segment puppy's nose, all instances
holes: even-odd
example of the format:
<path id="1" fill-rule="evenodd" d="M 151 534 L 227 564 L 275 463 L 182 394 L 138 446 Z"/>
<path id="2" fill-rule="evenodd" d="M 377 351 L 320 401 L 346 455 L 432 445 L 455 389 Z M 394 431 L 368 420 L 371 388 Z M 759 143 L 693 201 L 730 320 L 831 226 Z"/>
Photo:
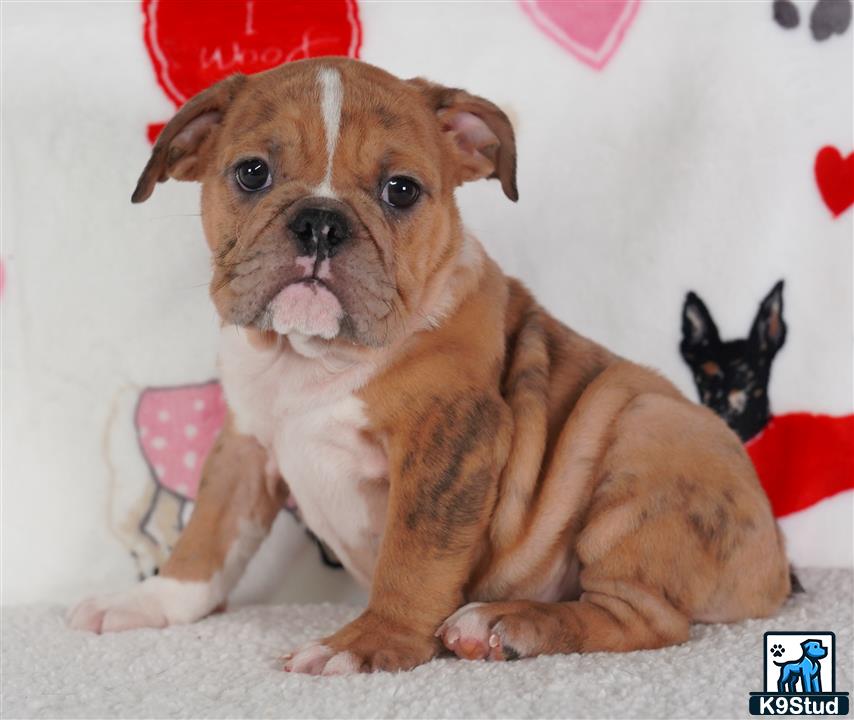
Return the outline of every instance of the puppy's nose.
<path id="1" fill-rule="evenodd" d="M 320 258 L 332 257 L 350 236 L 350 230 L 346 218 L 339 212 L 326 208 L 315 208 L 309 207 L 299 211 L 294 219 L 288 226 L 298 246 L 300 253 L 306 255 L 316 255 Z"/>

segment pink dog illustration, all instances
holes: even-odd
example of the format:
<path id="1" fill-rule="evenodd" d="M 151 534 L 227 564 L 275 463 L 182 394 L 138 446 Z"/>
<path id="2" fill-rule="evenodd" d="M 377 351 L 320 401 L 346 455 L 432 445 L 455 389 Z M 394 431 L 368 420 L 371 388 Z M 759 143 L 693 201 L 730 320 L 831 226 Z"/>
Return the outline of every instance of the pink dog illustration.
<path id="1" fill-rule="evenodd" d="M 141 387 L 135 384 L 124 385 L 115 395 L 104 439 L 105 460 L 109 475 L 108 523 L 113 534 L 127 549 L 136 564 L 137 575 L 141 578 L 156 573 L 159 566 L 167 557 L 193 509 L 204 462 L 213 445 L 225 419 L 226 409 L 219 382 L 212 380 L 206 382 L 166 387 Z"/>
<path id="2" fill-rule="evenodd" d="M 137 576 L 141 579 L 158 572 L 159 565 L 166 559 L 193 509 L 205 460 L 212 448 L 226 417 L 226 407 L 219 381 L 210 380 L 202 383 L 160 387 L 126 386 L 117 393 L 107 430 L 105 448 L 110 477 L 109 525 L 114 534 L 127 549 L 135 563 Z M 318 542 L 322 560 L 327 566 L 340 567 L 332 552 Z M 298 508 L 290 496 L 284 508 L 300 522 Z"/>
<path id="3" fill-rule="evenodd" d="M 196 498 L 203 464 L 224 422 L 226 409 L 219 383 L 214 380 L 194 385 L 144 389 L 139 397 L 134 418 L 139 445 L 154 482 L 149 504 L 139 523 L 139 531 L 157 543 L 155 535 L 149 527 L 164 494 L 168 493 L 178 501 L 174 521 L 178 533 L 183 529 L 185 506 Z"/>

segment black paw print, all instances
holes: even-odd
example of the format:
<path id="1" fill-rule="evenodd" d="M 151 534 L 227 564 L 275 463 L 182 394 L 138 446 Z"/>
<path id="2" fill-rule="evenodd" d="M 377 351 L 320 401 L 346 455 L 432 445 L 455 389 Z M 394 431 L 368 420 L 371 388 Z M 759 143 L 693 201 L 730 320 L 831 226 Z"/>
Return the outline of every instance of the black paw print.
<path id="1" fill-rule="evenodd" d="M 851 22 L 852 16 L 852 5 L 851 0 L 818 0 L 813 7 L 810 17 L 810 29 L 814 39 L 819 42 L 828 39 L 832 34 L 844 34 Z M 773 18 L 782 28 L 789 29 L 797 27 L 800 22 L 800 14 L 796 5 L 790 0 L 773 0 Z"/>
<path id="2" fill-rule="evenodd" d="M 775 657 L 781 657 L 784 653 L 784 647 L 780 644 L 774 644 L 770 649 L 771 654 Z"/>

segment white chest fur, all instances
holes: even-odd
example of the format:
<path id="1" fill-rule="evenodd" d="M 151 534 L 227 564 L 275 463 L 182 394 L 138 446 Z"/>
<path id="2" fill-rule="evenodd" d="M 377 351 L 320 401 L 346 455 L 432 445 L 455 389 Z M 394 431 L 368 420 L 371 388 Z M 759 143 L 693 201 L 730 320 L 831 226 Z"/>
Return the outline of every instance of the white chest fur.
<path id="1" fill-rule="evenodd" d="M 370 582 L 383 528 L 387 495 L 387 469 L 385 452 L 363 432 L 367 424 L 362 401 L 352 394 L 368 380 L 372 370 L 370 366 L 331 367 L 322 360 L 306 358 L 290 350 L 254 348 L 248 341 L 243 331 L 228 327 L 222 329 L 220 358 L 223 387 L 239 431 L 254 436 L 267 448 L 295 498 L 305 521 L 314 533 L 328 544 L 358 581 L 367 586 Z"/>

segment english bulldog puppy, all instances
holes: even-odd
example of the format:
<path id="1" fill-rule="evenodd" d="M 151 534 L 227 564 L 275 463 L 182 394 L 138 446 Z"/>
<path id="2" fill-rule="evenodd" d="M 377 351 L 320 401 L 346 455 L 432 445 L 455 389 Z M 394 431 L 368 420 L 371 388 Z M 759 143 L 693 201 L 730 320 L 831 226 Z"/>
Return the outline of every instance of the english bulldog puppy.
<path id="1" fill-rule="evenodd" d="M 202 222 L 212 258 L 211 298 L 222 320 L 219 367 L 230 416 L 205 466 L 192 519 L 160 573 L 125 592 L 85 600 L 69 614 L 71 627 L 101 632 L 193 622 L 221 607 L 291 491 L 308 525 L 371 595 L 366 611 L 339 631 L 292 651 L 284 667 L 288 671 L 324 675 L 413 668 L 446 650 L 466 659 L 506 660 L 543 654 L 657 648 L 686 641 L 692 622 L 730 622 L 772 615 L 791 592 L 785 545 L 740 439 L 711 411 L 691 402 L 659 374 L 617 356 L 554 319 L 519 281 L 506 276 L 462 224 L 453 193 L 462 182 L 496 177 L 508 199 L 517 200 L 515 135 L 506 114 L 486 99 L 420 79 L 402 80 L 366 63 L 325 57 L 296 62 L 253 76 L 233 75 L 189 100 L 161 132 L 132 197 L 138 204 L 169 178 L 201 182 Z"/>

